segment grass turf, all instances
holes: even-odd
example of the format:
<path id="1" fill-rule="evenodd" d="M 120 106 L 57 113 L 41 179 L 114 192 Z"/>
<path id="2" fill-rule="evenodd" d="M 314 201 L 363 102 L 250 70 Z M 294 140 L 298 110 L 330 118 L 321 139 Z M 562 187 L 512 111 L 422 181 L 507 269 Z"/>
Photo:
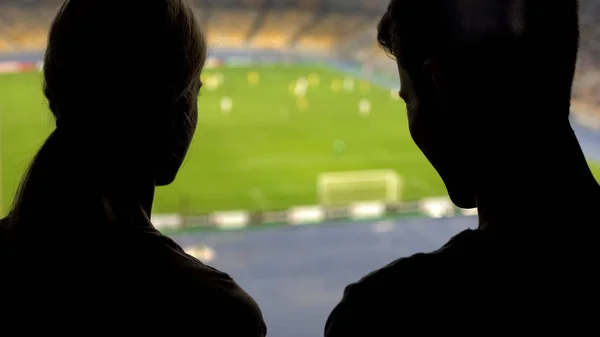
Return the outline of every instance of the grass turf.
<path id="1" fill-rule="evenodd" d="M 158 213 L 184 212 L 201 213 L 219 210 L 267 210 L 282 209 L 296 205 L 313 204 L 317 202 L 316 180 L 319 173 L 333 171 L 384 169 L 394 169 L 404 178 L 403 199 L 414 200 L 429 196 L 445 195 L 446 190 L 438 175 L 413 143 L 408 133 L 404 103 L 391 97 L 390 91 L 356 79 L 353 91 L 344 91 L 343 86 L 344 74 L 326 69 L 300 66 L 273 66 L 267 67 L 208 69 L 203 76 L 205 84 L 199 102 L 199 122 L 195 138 L 187 159 L 177 179 L 172 185 L 157 189 L 154 211 Z M 41 78 L 39 73 L 0 75 L 0 107 L 2 206 L 6 207 L 12 200 L 21 176 L 32 156 L 54 126 L 41 91 Z M 297 99 L 291 92 L 292 84 L 302 76 L 310 81 L 305 99 Z M 359 103 L 364 97 L 371 102 L 371 112 L 367 117 L 359 114 Z M 220 108 L 223 97 L 231 98 L 231 113 L 223 113 Z M 223 81 L 219 87 L 212 90 L 208 88 L 219 76 Z M 600 179 L 600 165 L 593 165 L 594 169 Z"/>

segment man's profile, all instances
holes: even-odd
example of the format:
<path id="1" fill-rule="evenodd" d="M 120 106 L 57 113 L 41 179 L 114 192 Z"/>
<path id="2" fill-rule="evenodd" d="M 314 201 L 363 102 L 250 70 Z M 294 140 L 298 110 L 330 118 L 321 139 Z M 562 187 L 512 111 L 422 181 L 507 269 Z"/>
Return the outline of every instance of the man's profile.
<path id="1" fill-rule="evenodd" d="M 581 308 L 569 306 L 566 301 L 574 298 L 585 299 L 589 269 L 597 260 L 592 253 L 591 228 L 599 223 L 595 210 L 600 204 L 600 188 L 592 175 L 569 122 L 570 98 L 578 47 L 578 9 L 576 0 L 551 1 L 521 0 L 466 1 L 458 0 L 392 0 L 378 27 L 378 42 L 397 61 L 402 89 L 400 94 L 406 103 L 411 137 L 443 179 L 452 201 L 461 208 L 479 208 L 479 229 L 461 232 L 439 250 L 397 260 L 345 288 L 344 297 L 328 318 L 325 329 L 326 337 L 427 335 L 428 331 L 448 331 L 449 327 L 439 322 L 450 320 L 465 330 L 489 331 L 513 326 L 521 315 L 531 315 L 525 325 L 550 312 L 566 321 L 569 312 Z M 480 330 L 470 320 L 476 317 L 496 320 L 497 326 L 486 325 Z M 545 329 L 562 321 L 547 317 Z"/>

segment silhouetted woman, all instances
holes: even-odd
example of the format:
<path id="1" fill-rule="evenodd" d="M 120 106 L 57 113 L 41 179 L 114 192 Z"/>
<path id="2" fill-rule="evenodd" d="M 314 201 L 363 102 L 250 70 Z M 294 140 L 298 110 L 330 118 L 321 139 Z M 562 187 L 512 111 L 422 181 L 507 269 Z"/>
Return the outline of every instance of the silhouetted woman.
<path id="1" fill-rule="evenodd" d="M 205 62 L 207 50 L 204 38 L 190 8 L 180 0 L 70 0 L 62 5 L 52 25 L 44 61 L 44 91 L 57 126 L 38 152 L 23 179 L 9 216 L 2 220 L 2 267 L 0 281 L 11 292 L 3 298 L 3 304 L 16 303 L 28 308 L 29 322 L 38 312 L 46 318 L 59 316 L 72 322 L 79 315 L 87 316 L 79 325 L 93 317 L 104 325 L 115 323 L 110 319 L 121 314 L 144 316 L 152 321 L 171 322 L 173 317 L 193 317 L 194 334 L 204 336 L 265 336 L 266 330 L 259 307 L 228 275 L 206 266 L 183 252 L 179 246 L 156 230 L 149 221 L 155 186 L 168 185 L 173 181 L 185 157 L 196 126 L 200 74 Z"/>

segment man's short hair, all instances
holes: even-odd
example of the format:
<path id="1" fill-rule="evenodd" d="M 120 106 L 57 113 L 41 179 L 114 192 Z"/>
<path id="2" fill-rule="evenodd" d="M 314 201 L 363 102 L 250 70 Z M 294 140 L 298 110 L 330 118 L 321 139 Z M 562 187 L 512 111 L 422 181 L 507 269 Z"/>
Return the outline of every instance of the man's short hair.
<path id="1" fill-rule="evenodd" d="M 522 60 L 528 63 L 528 67 L 544 69 L 564 88 L 568 87 L 569 95 L 576 62 L 579 36 L 578 21 L 578 0 L 391 0 L 387 11 L 379 22 L 378 31 L 378 41 L 384 50 L 400 60 L 403 66 L 410 68 L 411 64 L 420 65 L 428 58 L 456 52 L 463 47 L 475 46 L 479 44 L 490 44 L 490 41 L 519 42 L 524 48 L 522 52 Z"/>

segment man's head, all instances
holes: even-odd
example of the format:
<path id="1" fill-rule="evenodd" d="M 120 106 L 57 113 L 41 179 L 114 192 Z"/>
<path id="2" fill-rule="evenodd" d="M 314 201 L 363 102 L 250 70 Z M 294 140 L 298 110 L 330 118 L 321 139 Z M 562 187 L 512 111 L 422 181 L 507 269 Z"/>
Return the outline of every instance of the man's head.
<path id="1" fill-rule="evenodd" d="M 397 60 L 401 83 L 401 95 L 407 105 L 410 132 L 414 140 L 442 177 L 452 199 L 459 207 L 474 208 L 478 172 L 477 164 L 492 151 L 498 151 L 503 144 L 523 142 L 539 129 L 539 135 L 551 132 L 552 127 L 568 121 L 570 94 L 577 52 L 578 40 L 577 0 L 550 1 L 536 0 L 392 0 L 378 27 L 378 40 L 381 46 Z"/>

